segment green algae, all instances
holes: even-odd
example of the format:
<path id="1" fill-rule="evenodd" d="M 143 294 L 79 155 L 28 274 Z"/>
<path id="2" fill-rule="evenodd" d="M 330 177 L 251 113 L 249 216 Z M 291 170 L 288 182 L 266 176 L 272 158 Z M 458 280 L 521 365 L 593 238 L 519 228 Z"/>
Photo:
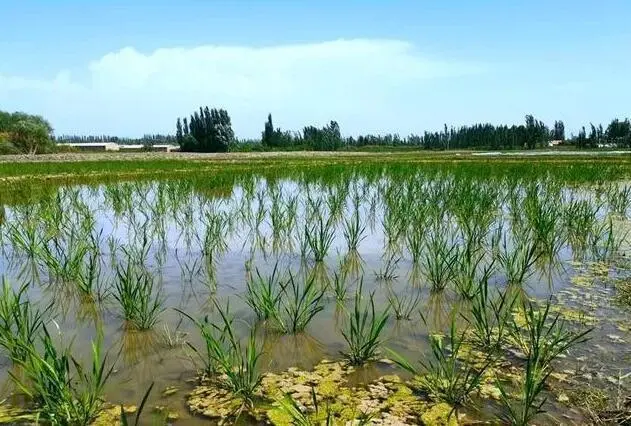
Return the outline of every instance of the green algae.
<path id="1" fill-rule="evenodd" d="M 420 417 L 424 425 L 429 426 L 457 426 L 458 422 L 457 415 L 453 407 L 446 403 L 440 403 L 433 406 Z"/>

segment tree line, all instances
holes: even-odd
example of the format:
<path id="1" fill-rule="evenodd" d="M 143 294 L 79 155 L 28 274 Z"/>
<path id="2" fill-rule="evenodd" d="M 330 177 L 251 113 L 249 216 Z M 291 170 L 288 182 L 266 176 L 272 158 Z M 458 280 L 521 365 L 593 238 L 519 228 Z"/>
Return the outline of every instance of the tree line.
<path id="1" fill-rule="evenodd" d="M 475 124 L 456 128 L 445 125 L 443 129 L 433 132 L 426 131 L 421 135 L 410 135 L 402 138 L 398 134 L 376 135 L 363 135 L 356 137 L 342 137 L 339 125 L 335 120 L 320 128 L 315 126 L 306 126 L 300 131 L 288 131 L 274 126 L 272 115 L 269 114 L 264 124 L 260 139 L 246 140 L 236 140 L 230 126 L 230 118 L 225 110 L 209 110 L 207 106 L 191 116 L 190 121 L 178 119 L 176 126 L 176 138 L 183 151 L 222 152 L 228 150 L 242 150 L 246 149 L 261 150 L 335 150 L 345 148 L 350 149 L 368 146 L 396 146 L 435 150 L 458 149 L 534 149 L 549 146 L 551 142 L 558 144 L 573 145 L 579 148 L 590 148 L 608 146 L 631 147 L 631 128 L 629 119 L 621 120 L 615 119 L 605 128 L 592 126 L 588 136 L 584 128 L 575 136 L 566 137 L 565 124 L 560 120 L 555 121 L 551 128 L 531 115 L 525 116 L 524 124 L 512 125 Z M 225 134 L 220 143 L 211 143 L 214 134 Z M 197 128 L 201 120 L 203 130 L 193 133 L 190 123 L 194 123 Z M 226 125 L 230 130 L 219 130 Z"/>
<path id="2" fill-rule="evenodd" d="M 161 144 L 178 144 L 182 151 L 197 152 L 226 152 L 232 150 L 306 150 L 330 151 L 341 149 L 357 149 L 368 146 L 404 147 L 433 150 L 462 149 L 532 149 L 549 146 L 551 141 L 581 148 L 614 147 L 631 148 L 631 123 L 629 119 L 614 119 L 606 126 L 590 124 L 587 129 L 584 125 L 577 134 L 566 137 L 564 121 L 556 120 L 552 127 L 528 114 L 522 124 L 510 125 L 477 124 L 458 127 L 444 125 L 442 129 L 432 132 L 427 131 L 419 135 L 414 134 L 404 137 L 395 134 L 342 137 L 339 123 L 332 121 L 322 127 L 308 125 L 297 131 L 289 131 L 274 126 L 272 115 L 269 114 L 263 126 L 260 139 L 245 140 L 236 138 L 232 128 L 231 119 L 226 110 L 204 106 L 188 116 L 176 119 L 175 135 L 147 134 L 140 138 L 125 138 L 105 135 L 95 136 L 54 136 L 52 125 L 42 117 L 19 112 L 11 113 L 0 111 L 0 153 L 33 153 L 50 152 L 56 149 L 54 142 L 140 144 L 147 146 Z"/>

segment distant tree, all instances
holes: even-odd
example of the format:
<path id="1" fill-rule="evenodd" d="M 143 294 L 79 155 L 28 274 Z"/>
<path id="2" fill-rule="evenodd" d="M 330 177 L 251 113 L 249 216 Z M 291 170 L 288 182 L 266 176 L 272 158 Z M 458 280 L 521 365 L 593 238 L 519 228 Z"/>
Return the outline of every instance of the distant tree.
<path id="1" fill-rule="evenodd" d="M 189 134 L 189 128 L 188 121 L 186 117 L 184 117 L 183 120 L 183 132 L 184 136 L 188 136 Z"/>
<path id="2" fill-rule="evenodd" d="M 558 120 L 560 121 L 555 121 L 553 130 L 552 135 L 553 140 L 565 140 L 565 130 L 563 121 Z"/>
<path id="3" fill-rule="evenodd" d="M 234 139 L 234 133 L 232 129 L 230 118 L 226 110 L 220 109 L 210 109 L 207 107 L 201 107 L 191 115 L 189 123 L 184 119 L 184 127 L 182 130 L 182 137 L 180 145 L 182 151 L 205 152 L 227 152 Z"/>
<path id="4" fill-rule="evenodd" d="M 276 134 L 273 126 L 272 117 L 271 113 L 270 113 L 265 123 L 264 130 L 262 134 L 262 139 L 261 141 L 264 146 L 268 147 L 272 147 L 276 146 L 276 142 L 275 138 Z"/>
<path id="5" fill-rule="evenodd" d="M 525 119 L 526 123 L 525 128 L 525 137 L 526 135 L 525 144 L 526 149 L 533 149 L 545 143 L 550 133 L 544 123 L 540 121 L 535 119 L 532 115 L 526 115 Z"/>
<path id="6" fill-rule="evenodd" d="M 182 123 L 180 118 L 178 118 L 176 124 L 176 138 L 177 142 L 181 147 L 183 139 L 183 134 Z"/>
<path id="7" fill-rule="evenodd" d="M 608 126 L 605 132 L 606 138 L 609 143 L 614 143 L 623 146 L 631 146 L 631 123 L 628 118 L 621 122 L 619 119 L 614 119 Z"/>
<path id="8" fill-rule="evenodd" d="M 12 144 L 23 152 L 33 155 L 40 151 L 44 150 L 49 147 L 53 130 L 52 127 L 46 120 L 39 116 L 33 116 L 21 113 L 14 113 L 14 121 L 10 128 L 10 140 Z"/>

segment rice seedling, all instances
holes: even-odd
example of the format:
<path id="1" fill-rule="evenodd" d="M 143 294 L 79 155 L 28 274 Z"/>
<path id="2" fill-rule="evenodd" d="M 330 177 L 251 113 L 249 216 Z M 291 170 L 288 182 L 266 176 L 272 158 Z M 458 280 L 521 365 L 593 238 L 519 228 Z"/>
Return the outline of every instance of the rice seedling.
<path id="1" fill-rule="evenodd" d="M 201 241 L 202 252 L 204 256 L 223 253 L 228 249 L 228 245 L 226 241 L 226 237 L 229 226 L 229 221 L 228 217 L 220 212 L 207 212 L 202 216 L 205 229 L 205 231 L 202 243 Z"/>
<path id="2" fill-rule="evenodd" d="M 245 302 L 250 306 L 260 320 L 267 320 L 277 315 L 282 297 L 287 284 L 283 283 L 279 276 L 278 267 L 277 262 L 270 276 L 262 277 L 257 267 L 256 276 L 247 281 L 247 292 L 244 298 Z"/>
<path id="3" fill-rule="evenodd" d="M 469 316 L 463 316 L 468 323 L 472 326 L 472 340 L 475 345 L 482 350 L 492 353 L 499 351 L 502 347 L 510 333 L 511 317 L 513 308 L 517 298 L 506 291 L 497 291 L 496 297 L 492 297 L 489 291 L 488 277 L 484 277 L 478 282 L 477 289 L 471 301 Z"/>
<path id="4" fill-rule="evenodd" d="M 416 310 L 421 300 L 421 295 L 417 292 L 413 295 L 398 295 L 392 291 L 388 291 L 388 303 L 394 314 L 395 320 L 411 320 L 412 315 Z"/>
<path id="5" fill-rule="evenodd" d="M 340 304 L 344 304 L 347 299 L 348 288 L 346 282 L 344 274 L 338 274 L 336 271 L 334 274 L 332 290 L 336 303 Z"/>
<path id="6" fill-rule="evenodd" d="M 413 264 L 419 264 L 423 258 L 422 254 L 425 244 L 425 229 L 417 226 L 411 228 L 406 235 L 407 245 L 408 250 L 411 256 Z"/>
<path id="7" fill-rule="evenodd" d="M 325 294 L 325 288 L 317 289 L 315 278 L 309 277 L 301 286 L 290 271 L 288 281 L 283 290 L 280 309 L 275 313 L 274 320 L 276 325 L 284 334 L 296 334 L 304 331 L 307 326 L 315 316 L 324 309 L 322 302 Z"/>
<path id="8" fill-rule="evenodd" d="M 596 259 L 602 261 L 609 260 L 619 252 L 622 245 L 628 237 L 629 231 L 627 230 L 614 228 L 614 219 L 610 216 L 596 224 L 590 237 L 590 247 L 592 256 Z"/>
<path id="9" fill-rule="evenodd" d="M 589 236 L 597 222 L 597 213 L 600 207 L 598 205 L 594 206 L 589 200 L 577 200 L 573 199 L 564 205 L 563 215 L 566 237 L 571 246 L 574 255 L 586 251 Z"/>
<path id="10" fill-rule="evenodd" d="M 610 211 L 619 216 L 626 217 L 628 211 L 631 204 L 631 185 L 625 185 L 621 187 L 616 184 L 612 184 L 605 192 Z"/>
<path id="11" fill-rule="evenodd" d="M 229 304 L 224 310 L 215 299 L 214 306 L 220 317 L 220 324 L 211 323 L 207 316 L 203 321 L 199 321 L 182 311 L 177 311 L 191 320 L 199 329 L 206 346 L 206 362 L 205 371 L 210 374 L 219 373 L 220 384 L 225 386 L 235 395 L 243 399 L 244 404 L 252 406 L 255 392 L 261 383 L 262 377 L 258 365 L 262 353 L 256 342 L 255 329 L 251 330 L 244 348 L 234 331 L 234 320 L 229 311 Z M 193 346 L 189 344 L 195 351 L 199 353 Z"/>
<path id="12" fill-rule="evenodd" d="M 42 418 L 51 424 L 72 425 L 89 425 L 97 416 L 103 407 L 103 393 L 105 386 L 113 371 L 114 365 L 108 366 L 107 355 L 102 355 L 101 344 L 101 336 L 92 345 L 92 364 L 90 369 L 84 368 L 82 364 L 71 356 L 71 348 L 57 349 L 46 327 L 42 327 L 42 353 L 38 352 L 33 345 L 25 348 L 28 354 L 24 360 L 20 360 L 18 364 L 22 367 L 26 380 L 19 379 L 16 375 L 9 373 L 16 384 L 24 394 L 33 400 Z"/>
<path id="13" fill-rule="evenodd" d="M 335 234 L 335 230 L 330 221 L 331 220 L 325 220 L 319 209 L 316 213 L 315 223 L 310 227 L 305 224 L 305 231 L 304 235 L 308 245 L 314 257 L 316 262 L 322 262 L 325 258 L 333 242 Z"/>
<path id="14" fill-rule="evenodd" d="M 479 387 L 484 373 L 490 364 L 490 360 L 485 361 L 482 365 L 476 365 L 461 354 L 465 340 L 466 330 L 461 334 L 457 333 L 456 315 L 452 315 L 450 328 L 447 336 L 430 334 L 430 345 L 431 353 L 427 358 L 418 361 L 421 366 L 421 370 L 393 351 L 390 351 L 392 358 L 399 366 L 415 375 L 415 384 L 435 400 L 446 402 L 453 406 L 453 410 L 450 414 L 469 400 L 472 393 Z"/>
<path id="15" fill-rule="evenodd" d="M 347 312 L 345 326 L 342 330 L 342 335 L 348 346 L 348 350 L 342 353 L 352 365 L 362 365 L 374 358 L 377 354 L 379 349 L 382 344 L 382 339 L 381 335 L 389 317 L 388 308 L 384 309 L 382 313 L 376 313 L 374 298 L 374 292 L 370 293 L 368 299 L 368 303 L 364 303 L 362 293 L 363 283 L 360 281 L 355 294 L 352 311 Z"/>
<path id="16" fill-rule="evenodd" d="M 113 292 L 113 296 L 119 304 L 127 326 L 133 327 L 138 330 L 150 330 L 157 322 L 160 314 L 164 309 L 164 299 L 160 288 L 155 284 L 154 279 L 148 271 L 144 270 L 137 266 L 129 259 L 124 267 L 119 265 L 116 270 L 116 275 Z"/>
<path id="17" fill-rule="evenodd" d="M 98 253 L 92 251 L 87 254 L 87 259 L 82 265 L 80 270 L 75 280 L 77 287 L 82 295 L 89 297 L 93 297 L 96 295 L 102 296 L 99 286 L 101 272 L 100 265 L 100 259 Z"/>
<path id="18" fill-rule="evenodd" d="M 571 331 L 567 329 L 559 314 L 550 315 L 550 301 L 541 309 L 532 302 L 524 301 L 520 309 L 523 314 L 523 324 L 513 324 L 512 336 L 526 354 L 526 362 L 520 383 L 517 400 L 513 399 L 503 383 L 496 381 L 501 393 L 501 401 L 505 409 L 501 416 L 502 420 L 513 425 L 524 426 L 532 423 L 536 416 L 543 412 L 542 407 L 546 400 L 541 394 L 552 371 L 552 362 L 562 354 L 574 346 L 586 342 L 591 329 L 580 331 Z"/>
<path id="19" fill-rule="evenodd" d="M 478 289 L 477 284 L 479 280 L 488 280 L 493 273 L 494 265 L 494 260 L 484 267 L 480 274 L 480 270 L 483 264 L 485 258 L 485 254 L 482 248 L 478 246 L 474 248 L 473 244 L 468 240 L 463 250 L 459 251 L 454 267 L 453 281 L 457 290 L 463 299 L 470 300 L 474 297 Z"/>
<path id="20" fill-rule="evenodd" d="M 151 393 L 154 386 L 155 382 L 152 382 L 143 396 L 141 402 L 136 411 L 134 418 L 133 426 L 138 426 L 140 421 L 141 416 L 147 401 Z M 120 426 L 128 426 L 130 425 L 129 421 L 125 412 L 124 406 L 121 405 L 120 410 Z"/>
<path id="21" fill-rule="evenodd" d="M 425 245 L 426 252 L 423 258 L 423 265 L 426 276 L 430 284 L 432 291 L 440 291 L 446 288 L 449 282 L 453 279 L 455 271 L 454 267 L 458 259 L 458 246 L 456 242 L 450 239 L 447 232 L 442 231 L 437 228 L 432 231 Z"/>
<path id="22" fill-rule="evenodd" d="M 10 358 L 15 362 L 23 362 L 29 354 L 29 348 L 34 347 L 36 340 L 43 326 L 44 317 L 50 307 L 40 311 L 36 306 L 32 305 L 27 296 L 28 285 L 23 285 L 16 292 L 11 286 L 6 279 L 3 279 L 2 288 L 2 292 L 0 298 L 0 346 L 6 350 Z"/>
<path id="23" fill-rule="evenodd" d="M 514 241 L 512 247 L 509 248 L 506 236 L 504 236 L 503 243 L 497 258 L 499 263 L 503 270 L 506 276 L 507 284 L 512 285 L 520 286 L 535 272 L 531 269 L 539 257 L 536 245 L 530 237 L 530 234 L 527 234 Z"/>
<path id="24" fill-rule="evenodd" d="M 351 217 L 344 220 L 343 234 L 345 239 L 347 243 L 347 247 L 348 251 L 357 251 L 359 245 L 366 237 L 365 233 L 366 229 L 365 225 L 361 221 L 360 217 L 359 208 L 357 207 Z"/>
<path id="25" fill-rule="evenodd" d="M 311 389 L 311 403 L 312 407 L 307 408 L 302 406 L 293 398 L 291 394 L 286 394 L 283 398 L 277 399 L 276 404 L 281 412 L 291 419 L 291 424 L 298 426 L 335 426 L 342 423 L 336 416 L 335 412 L 333 411 L 331 402 L 328 398 L 324 401 L 325 405 L 323 413 L 314 386 Z M 355 417 L 352 422 L 353 425 L 362 426 L 370 424 L 373 417 L 369 414 L 365 414 L 360 412 Z"/>
<path id="26" fill-rule="evenodd" d="M 390 253 L 386 259 L 386 261 L 384 265 L 379 271 L 375 273 L 377 280 L 387 282 L 395 281 L 398 277 L 397 272 L 398 264 L 401 258 L 395 253 Z"/>

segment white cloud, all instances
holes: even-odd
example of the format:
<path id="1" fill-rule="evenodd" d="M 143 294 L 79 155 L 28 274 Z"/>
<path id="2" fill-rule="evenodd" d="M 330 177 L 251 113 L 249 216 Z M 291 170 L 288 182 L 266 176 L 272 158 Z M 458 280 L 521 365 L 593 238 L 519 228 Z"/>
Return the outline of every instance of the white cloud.
<path id="1" fill-rule="evenodd" d="M 190 48 L 164 48 L 145 55 L 130 47 L 106 55 L 87 66 L 88 77 L 85 81 L 73 80 L 69 73 L 61 71 L 53 80 L 33 80 L 16 77 L 0 77 L 0 100 L 4 108 L 31 110 L 49 117 L 60 133 L 111 133 L 131 135 L 153 132 L 172 132 L 176 116 L 188 114 L 200 104 L 225 108 L 230 112 L 237 136 L 254 136 L 259 134 L 267 113 L 272 111 L 277 125 L 296 130 L 307 124 L 322 124 L 332 118 L 339 121 L 345 133 L 397 131 L 405 133 L 413 128 L 410 109 L 437 79 L 450 78 L 479 73 L 485 69 L 481 65 L 428 58 L 418 53 L 414 46 L 405 41 L 358 39 L 257 48 L 232 46 L 202 46 Z"/>

